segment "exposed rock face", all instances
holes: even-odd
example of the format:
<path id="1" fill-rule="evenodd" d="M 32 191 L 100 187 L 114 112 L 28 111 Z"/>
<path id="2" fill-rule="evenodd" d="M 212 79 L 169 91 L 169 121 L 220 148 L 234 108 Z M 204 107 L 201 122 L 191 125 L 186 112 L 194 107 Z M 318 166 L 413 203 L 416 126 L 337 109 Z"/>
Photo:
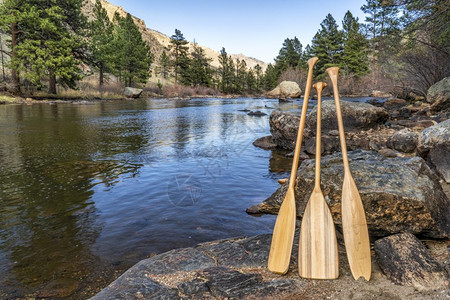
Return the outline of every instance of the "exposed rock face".
<path id="1" fill-rule="evenodd" d="M 298 229 L 294 241 L 290 270 L 288 274 L 281 276 L 267 271 L 267 262 L 271 239 L 271 234 L 266 234 L 248 238 L 236 238 L 205 243 L 189 248 L 173 250 L 139 262 L 92 299 L 228 299 L 362 299 L 409 299 L 413 300 L 434 299 L 438 296 L 443 296 L 440 289 L 436 291 L 430 290 L 422 293 L 409 286 L 394 286 L 388 278 L 382 274 L 376 263 L 376 258 L 372 257 L 372 280 L 368 283 L 354 280 L 351 275 L 342 240 L 338 237 L 338 248 L 340 268 L 340 277 L 336 280 L 328 280 L 320 281 L 304 279 L 298 276 L 297 269 L 298 243 Z M 446 251 L 444 243 L 430 245 L 434 252 Z M 437 257 L 439 263 L 444 262 L 445 258 Z M 437 284 L 430 282 L 431 287 Z"/>
<path id="2" fill-rule="evenodd" d="M 276 110 L 271 113 L 269 121 L 271 134 L 272 134 L 273 142 L 278 145 L 278 146 L 288 150 L 293 150 L 295 147 L 295 142 L 297 134 L 299 124 L 300 120 L 300 116 L 295 115 L 291 113 L 281 112 Z"/>
<path id="3" fill-rule="evenodd" d="M 387 146 L 390 148 L 401 152 L 410 153 L 415 151 L 417 146 L 419 134 L 417 132 L 413 131 L 410 129 L 406 128 L 397 132 L 389 138 L 387 142 Z"/>
<path id="4" fill-rule="evenodd" d="M 372 236 L 384 236 L 401 232 L 409 232 L 431 237 L 450 236 L 450 202 L 441 187 L 435 175 L 429 168 L 423 159 L 418 157 L 406 158 L 387 158 L 375 152 L 358 150 L 349 152 L 349 159 L 353 177 L 358 187 L 366 213 L 369 230 Z M 341 226 L 341 201 L 343 174 L 343 169 L 341 153 L 322 157 L 321 164 L 321 177 L 323 193 L 328 203 L 336 225 Z M 297 216 L 301 216 L 313 189 L 314 184 L 315 166 L 314 160 L 304 160 L 301 165 L 297 174 L 295 191 L 297 212 Z M 284 184 L 273 194 L 261 204 L 250 207 L 247 211 L 251 213 L 263 213 L 276 214 L 285 196 L 288 184 Z"/>
<path id="5" fill-rule="evenodd" d="M 282 81 L 276 88 L 269 92 L 267 94 L 268 97 L 284 99 L 295 98 L 299 98 L 301 95 L 302 91 L 297 83 L 292 81 Z"/>
<path id="6" fill-rule="evenodd" d="M 431 107 L 431 111 L 435 112 L 443 110 L 450 109 L 450 77 L 446 77 L 429 88 L 427 95 L 427 101 L 432 104 Z"/>
<path id="7" fill-rule="evenodd" d="M 418 142 L 418 149 L 422 156 L 427 157 L 427 162 L 434 168 L 435 168 L 439 175 L 443 177 L 446 182 L 450 184 L 450 119 L 435 125 L 427 128 L 421 132 Z"/>
<path id="8" fill-rule="evenodd" d="M 388 115 L 385 109 L 366 103 L 357 102 L 341 101 L 342 114 L 345 131 L 364 130 L 375 128 L 387 121 Z M 338 129 L 335 106 L 334 100 L 329 100 L 327 101 L 323 101 L 321 118 L 322 122 L 322 131 L 325 132 Z M 315 133 L 317 121 L 317 107 L 315 107 L 308 115 L 306 119 L 306 127 Z"/>
<path id="9" fill-rule="evenodd" d="M 129 87 L 125 87 L 124 91 L 124 95 L 129 98 L 139 98 L 143 91 L 144 90 L 140 89 Z"/>
<path id="10" fill-rule="evenodd" d="M 407 285 L 412 286 L 419 290 L 438 289 L 446 288 L 446 280 L 448 280 L 448 274 L 430 254 L 427 248 L 413 235 L 409 233 L 403 233 L 384 238 L 376 241 L 374 247 L 377 256 L 377 260 L 381 268 L 388 278 L 395 283 L 401 285 Z"/>
<path id="11" fill-rule="evenodd" d="M 265 136 L 254 141 L 253 144 L 254 146 L 259 147 L 266 150 L 269 150 L 277 148 L 277 146 L 273 141 L 273 140 L 272 136 Z"/>

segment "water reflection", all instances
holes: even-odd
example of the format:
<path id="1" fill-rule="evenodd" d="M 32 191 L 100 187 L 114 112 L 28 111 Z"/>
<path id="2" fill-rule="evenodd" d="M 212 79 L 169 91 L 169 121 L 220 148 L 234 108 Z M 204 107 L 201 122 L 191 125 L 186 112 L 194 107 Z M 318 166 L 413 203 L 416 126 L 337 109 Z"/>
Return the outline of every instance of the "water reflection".
<path id="1" fill-rule="evenodd" d="M 238 109 L 279 105 L 276 101 L 245 99 L 201 99 L 186 101 L 171 101 L 162 99 L 145 101 L 101 102 L 88 105 L 65 104 L 0 106 L 0 298 L 23 297 L 66 296 L 75 299 L 93 294 L 86 290 L 86 286 L 104 285 L 115 276 L 114 271 L 122 271 L 148 255 L 213 239 L 270 232 L 274 217 L 254 218 L 245 214 L 245 208 L 261 201 L 277 187 L 276 178 L 286 177 L 283 173 L 273 175 L 268 164 L 271 153 L 251 146 L 253 140 L 269 133 L 268 117 L 250 117 Z M 98 276 L 105 279 L 98 283 Z"/>

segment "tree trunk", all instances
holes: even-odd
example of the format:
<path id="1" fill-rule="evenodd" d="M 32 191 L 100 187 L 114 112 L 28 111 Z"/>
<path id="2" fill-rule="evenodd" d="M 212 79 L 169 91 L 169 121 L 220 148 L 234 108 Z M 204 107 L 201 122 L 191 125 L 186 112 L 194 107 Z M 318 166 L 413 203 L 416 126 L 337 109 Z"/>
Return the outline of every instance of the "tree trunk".
<path id="1" fill-rule="evenodd" d="M 104 82 L 104 69 L 102 64 L 99 69 L 100 74 L 99 75 L 99 88 L 101 88 L 103 86 Z"/>
<path id="2" fill-rule="evenodd" d="M 49 91 L 47 91 L 51 94 L 56 94 L 56 76 L 53 71 L 50 72 L 49 81 Z"/>
<path id="3" fill-rule="evenodd" d="M 16 48 L 18 40 L 18 36 L 19 32 L 18 28 L 17 23 L 13 23 L 11 26 L 11 48 L 12 52 L 11 59 L 12 59 L 16 58 L 17 54 L 16 52 Z M 19 73 L 13 68 L 11 69 L 12 85 L 12 93 L 15 94 L 19 94 L 21 93 L 20 88 L 20 80 Z"/>
<path id="4" fill-rule="evenodd" d="M 0 34 L 0 51 L 1 55 L 2 71 L 2 81 L 5 81 L 6 80 L 4 64 L 4 60 L 3 45 L 1 33 Z"/>

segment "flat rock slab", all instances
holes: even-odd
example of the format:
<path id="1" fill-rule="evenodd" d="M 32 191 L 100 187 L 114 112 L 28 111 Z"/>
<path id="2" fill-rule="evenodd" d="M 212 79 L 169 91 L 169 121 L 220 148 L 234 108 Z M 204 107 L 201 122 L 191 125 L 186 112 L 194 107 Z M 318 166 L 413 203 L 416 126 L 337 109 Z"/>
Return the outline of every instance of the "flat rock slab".
<path id="1" fill-rule="evenodd" d="M 191 248 L 173 250 L 141 261 L 91 299 L 278 299 L 406 299 L 410 300 L 427 299 L 448 299 L 445 290 L 430 291 L 425 294 L 416 291 L 413 287 L 392 285 L 391 281 L 384 275 L 376 263 L 375 255 L 372 259 L 372 277 L 370 283 L 363 280 L 354 281 L 350 272 L 342 240 L 338 238 L 339 246 L 340 277 L 336 280 L 308 280 L 299 277 L 297 272 L 298 234 L 297 230 L 289 272 L 282 276 L 269 272 L 266 267 L 271 240 L 271 234 L 266 234 L 248 238 L 243 237 L 204 243 Z M 442 242 L 434 246 L 435 252 L 442 252 L 446 245 Z"/>
<path id="2" fill-rule="evenodd" d="M 407 232 L 432 237 L 450 236 L 450 201 L 443 191 L 438 179 L 422 158 L 418 157 L 403 158 L 405 157 L 388 158 L 376 152 L 356 150 L 349 152 L 349 160 L 352 174 L 360 193 L 365 210 L 370 235 L 381 237 L 402 232 Z M 322 191 L 329 205 L 334 221 L 339 228 L 341 224 L 341 204 L 343 173 L 343 166 L 341 152 L 321 158 L 321 173 Z M 315 166 L 315 160 L 304 160 L 301 165 L 297 174 L 295 192 L 297 212 L 297 216 L 301 217 L 314 186 Z M 248 213 L 260 213 L 277 214 L 280 206 L 285 196 L 288 185 L 287 183 L 280 186 L 278 190 L 260 204 L 247 208 Z"/>
<path id="3" fill-rule="evenodd" d="M 444 268 L 431 256 L 428 250 L 413 234 L 405 233 L 386 237 L 375 242 L 374 247 L 380 267 L 390 280 L 397 284 L 404 285 L 408 285 L 417 288 L 418 290 L 439 289 L 445 288 L 448 284 L 448 275 Z"/>

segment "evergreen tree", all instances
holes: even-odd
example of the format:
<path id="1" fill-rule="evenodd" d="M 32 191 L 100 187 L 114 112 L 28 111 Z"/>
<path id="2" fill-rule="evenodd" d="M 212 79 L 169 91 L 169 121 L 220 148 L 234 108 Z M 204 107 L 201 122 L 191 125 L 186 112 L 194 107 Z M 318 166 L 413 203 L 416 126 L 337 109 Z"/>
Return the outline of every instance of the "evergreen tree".
<path id="1" fill-rule="evenodd" d="M 234 70 L 234 65 L 232 62 L 232 60 L 228 55 L 224 47 L 220 50 L 219 61 L 220 66 L 218 72 L 220 84 L 220 88 L 221 92 L 227 93 L 231 91 L 232 86 L 232 82 Z"/>
<path id="2" fill-rule="evenodd" d="M 75 88 L 77 80 L 81 79 L 81 71 L 79 67 L 84 51 L 84 44 L 80 36 L 85 25 L 85 19 L 81 12 L 82 0 L 72 0 L 63 2 L 36 0 L 5 0 L 0 9 L 0 26 L 10 34 L 12 38 L 11 48 L 12 52 L 10 64 L 12 71 L 14 90 L 19 93 L 19 72 L 26 79 L 38 87 L 42 87 L 42 80 L 48 80 L 50 93 L 56 93 L 56 82 L 66 87 Z"/>
<path id="3" fill-rule="evenodd" d="M 175 29 L 175 34 L 171 36 L 170 47 L 172 54 L 174 58 L 173 64 L 174 68 L 175 84 L 177 84 L 178 79 L 178 75 L 181 69 L 187 67 L 188 43 L 179 29 Z"/>
<path id="4" fill-rule="evenodd" d="M 257 90 L 257 83 L 254 70 L 251 68 L 250 68 L 247 73 L 246 76 L 246 90 L 250 92 L 253 92 Z"/>
<path id="5" fill-rule="evenodd" d="M 320 24 L 321 28 L 315 35 L 312 40 L 311 49 L 310 54 L 319 58 L 314 71 L 316 79 L 320 79 L 324 77 L 326 68 L 333 66 L 340 66 L 342 58 L 343 46 L 343 41 L 342 32 L 338 30 L 338 26 L 335 20 L 331 14 L 328 14 L 322 23 Z"/>
<path id="6" fill-rule="evenodd" d="M 271 64 L 269 64 L 265 72 L 263 80 L 263 85 L 265 90 L 271 90 L 275 88 L 277 84 L 278 77 L 278 73 L 274 66 Z"/>
<path id="7" fill-rule="evenodd" d="M 366 38 L 361 32 L 359 23 L 357 18 L 354 18 L 350 11 L 347 11 L 344 17 L 343 22 L 343 30 L 344 46 L 344 50 L 342 54 L 342 62 L 341 64 L 343 69 L 346 74 L 352 74 L 356 76 L 361 76 L 367 74 L 369 70 L 367 53 L 368 43 Z"/>
<path id="8" fill-rule="evenodd" d="M 170 59 L 165 50 L 164 50 L 161 55 L 159 61 L 161 71 L 160 73 L 164 76 L 162 77 L 166 79 L 169 77 L 171 65 Z"/>
<path id="9" fill-rule="evenodd" d="M 262 67 L 258 64 L 257 64 L 254 69 L 255 79 L 255 85 L 256 91 L 260 91 L 262 87 L 262 82 L 263 76 Z"/>
<path id="10" fill-rule="evenodd" d="M 153 60 L 150 48 L 142 38 L 142 36 L 138 28 L 135 24 L 130 14 L 128 14 L 124 17 L 120 17 L 117 12 L 114 18 L 117 23 L 114 36 L 114 48 L 116 49 L 114 61 L 116 73 L 127 86 L 133 86 L 134 83 L 145 83 L 150 76 L 150 67 Z"/>
<path id="11" fill-rule="evenodd" d="M 192 52 L 190 61 L 189 72 L 191 75 L 191 84 L 194 86 L 210 86 L 211 84 L 212 70 L 210 64 L 211 59 L 207 58 L 205 53 L 203 49 L 199 46 L 195 44 Z"/>
<path id="12" fill-rule="evenodd" d="M 395 38 L 395 34 L 399 32 L 399 28 L 398 7 L 395 5 L 394 0 L 366 0 L 366 4 L 361 7 L 361 10 L 368 15 L 365 21 L 369 24 L 366 26 L 370 37 L 372 52 L 374 58 L 378 51 L 382 51 L 399 41 Z M 394 38 L 390 44 L 386 37 L 390 37 Z"/>
<path id="13" fill-rule="evenodd" d="M 115 50 L 112 43 L 114 38 L 113 32 L 114 28 L 112 23 L 109 18 L 106 11 L 102 6 L 100 0 L 96 0 L 94 11 L 94 20 L 91 21 L 89 25 L 90 31 L 90 49 L 92 53 L 92 58 L 94 66 L 98 68 L 99 72 L 99 86 L 101 87 L 104 82 L 104 73 L 111 71 L 112 63 Z"/>
<path id="14" fill-rule="evenodd" d="M 275 60 L 276 64 L 275 65 L 280 72 L 285 70 L 289 68 L 294 68 L 298 66 L 300 62 L 302 55 L 302 45 L 296 36 L 292 39 L 287 38 L 284 42 L 282 47 L 280 50 L 278 55 Z"/>
<path id="15" fill-rule="evenodd" d="M 235 82 L 234 91 L 237 93 L 242 93 L 245 88 L 247 75 L 247 65 L 245 61 L 246 60 L 241 60 L 237 59 L 236 62 Z"/>

